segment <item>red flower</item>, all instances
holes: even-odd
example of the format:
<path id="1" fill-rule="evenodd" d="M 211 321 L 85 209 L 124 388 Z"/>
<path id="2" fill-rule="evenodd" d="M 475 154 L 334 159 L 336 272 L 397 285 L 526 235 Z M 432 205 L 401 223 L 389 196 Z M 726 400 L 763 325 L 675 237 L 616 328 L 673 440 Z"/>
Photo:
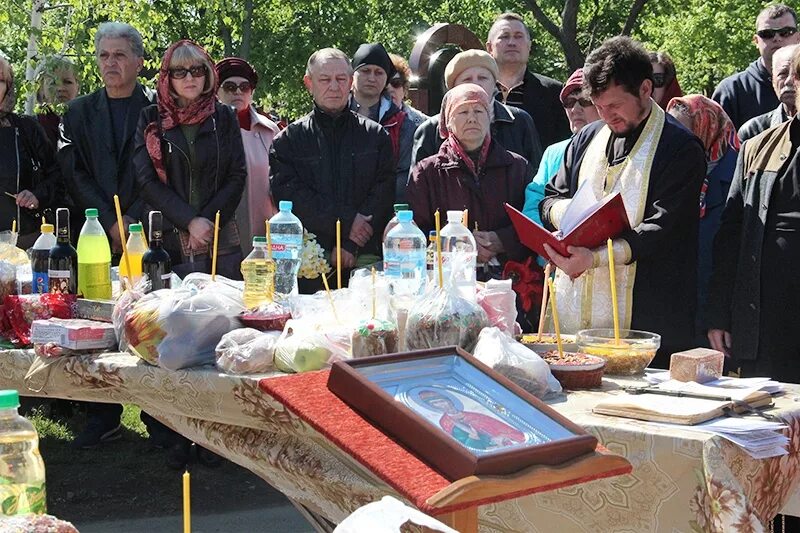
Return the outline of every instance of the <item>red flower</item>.
<path id="1" fill-rule="evenodd" d="M 519 297 L 523 309 L 527 314 L 532 308 L 535 303 L 541 301 L 543 289 L 543 270 L 535 261 L 533 257 L 530 257 L 523 263 L 512 261 L 507 261 L 502 274 L 503 279 L 512 279 L 512 288 Z"/>

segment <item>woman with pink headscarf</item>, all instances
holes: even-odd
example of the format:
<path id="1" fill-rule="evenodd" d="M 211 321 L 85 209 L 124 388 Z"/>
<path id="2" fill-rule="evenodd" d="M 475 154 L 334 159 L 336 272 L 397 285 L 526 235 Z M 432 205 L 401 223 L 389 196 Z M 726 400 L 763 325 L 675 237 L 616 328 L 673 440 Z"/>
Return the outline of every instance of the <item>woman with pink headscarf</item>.
<path id="1" fill-rule="evenodd" d="M 437 154 L 422 160 L 413 168 L 407 191 L 407 198 L 417 224 L 426 233 L 434 228 L 434 212 L 438 209 L 442 214 L 448 210 L 469 210 L 469 225 L 480 229 L 474 233 L 478 247 L 478 263 L 485 263 L 496 257 L 501 263 L 509 256 L 518 256 L 525 253 L 503 206 L 506 202 L 518 209 L 523 207 L 525 186 L 529 179 L 526 160 L 517 154 L 508 151 L 492 140 L 490 133 L 492 114 L 492 101 L 484 89 L 474 84 L 461 84 L 448 91 L 443 100 L 438 133 L 445 139 Z"/>
<path id="2" fill-rule="evenodd" d="M 698 255 L 698 309 L 702 310 L 706 301 L 708 284 L 711 274 L 713 241 L 720 226 L 722 212 L 724 208 L 735 169 L 739 147 L 739 142 L 734 124 L 720 105 L 705 96 L 695 94 L 671 99 L 666 107 L 666 111 L 697 136 L 706 150 L 707 174 L 702 187 L 699 202 L 699 213 L 700 217 Z M 704 328 L 703 313 L 699 311 L 697 322 L 701 332 Z M 704 334 L 697 338 L 705 339 Z"/>

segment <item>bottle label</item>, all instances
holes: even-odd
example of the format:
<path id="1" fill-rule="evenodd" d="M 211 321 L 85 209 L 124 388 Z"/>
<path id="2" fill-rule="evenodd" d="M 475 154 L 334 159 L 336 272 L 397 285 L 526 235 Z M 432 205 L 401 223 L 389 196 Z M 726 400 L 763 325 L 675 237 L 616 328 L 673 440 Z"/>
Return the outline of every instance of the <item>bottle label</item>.
<path id="1" fill-rule="evenodd" d="M 271 234 L 271 240 L 272 256 L 274 260 L 297 260 L 300 258 L 302 246 L 302 235 L 284 234 Z"/>
<path id="2" fill-rule="evenodd" d="M 0 511 L 2 515 L 9 516 L 25 514 L 46 514 L 46 494 L 45 483 L 37 484 L 7 484 L 0 477 Z"/>
<path id="3" fill-rule="evenodd" d="M 399 253 L 395 252 L 385 253 L 384 264 L 384 275 L 389 278 L 414 279 L 420 276 L 426 271 L 425 250 L 417 250 Z"/>
<path id="4" fill-rule="evenodd" d="M 50 293 L 63 294 L 70 294 L 70 288 L 71 272 L 68 270 L 48 270 L 48 285 Z"/>
<path id="5" fill-rule="evenodd" d="M 44 294 L 49 292 L 49 277 L 48 272 L 39 272 L 33 271 L 32 276 L 33 283 L 32 292 L 35 294 Z"/>

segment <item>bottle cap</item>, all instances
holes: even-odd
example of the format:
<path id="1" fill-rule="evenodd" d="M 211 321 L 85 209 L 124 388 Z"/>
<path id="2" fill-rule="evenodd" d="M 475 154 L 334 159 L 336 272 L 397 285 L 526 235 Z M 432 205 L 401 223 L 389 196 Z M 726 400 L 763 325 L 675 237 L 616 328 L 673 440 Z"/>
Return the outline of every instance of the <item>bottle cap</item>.
<path id="1" fill-rule="evenodd" d="M 398 221 L 403 222 L 408 222 L 412 221 L 413 217 L 413 212 L 409 210 L 401 210 L 403 211 L 398 211 L 397 214 Z"/>
<path id="2" fill-rule="evenodd" d="M 447 210 L 447 217 L 448 223 L 457 223 L 461 224 L 463 221 L 463 211 L 455 210 Z"/>
<path id="3" fill-rule="evenodd" d="M 54 227 L 53 225 L 48 223 L 43 223 L 45 224 L 42 224 L 40 229 L 41 233 L 53 233 L 54 231 Z"/>
<path id="4" fill-rule="evenodd" d="M 399 204 L 394 204 L 393 207 L 394 213 L 398 213 L 400 211 L 405 210 L 409 210 L 409 204 L 401 203 L 397 203 Z"/>
<path id="5" fill-rule="evenodd" d="M 436 232 L 435 230 L 431 230 L 430 232 L 429 230 L 429 241 L 431 242 L 435 242 L 436 240 Z"/>
<path id="6" fill-rule="evenodd" d="M 85 216 L 88 217 L 98 217 L 98 209 L 94 208 L 89 208 L 85 210 Z"/>
<path id="7" fill-rule="evenodd" d="M 255 247 L 256 244 L 266 244 L 267 241 L 265 236 L 254 236 L 253 239 L 252 243 Z"/>
<path id="8" fill-rule="evenodd" d="M 293 207 L 293 205 L 292 201 L 288 201 L 284 200 L 279 202 L 279 210 L 282 211 L 286 211 L 291 212 Z"/>
<path id="9" fill-rule="evenodd" d="M 143 228 L 142 224 L 138 223 L 133 223 L 129 225 L 129 232 L 143 232 Z"/>
<path id="10" fill-rule="evenodd" d="M 0 409 L 4 409 L 17 408 L 20 406 L 19 400 L 19 396 L 18 391 L 14 390 L 2 390 L 0 393 Z"/>

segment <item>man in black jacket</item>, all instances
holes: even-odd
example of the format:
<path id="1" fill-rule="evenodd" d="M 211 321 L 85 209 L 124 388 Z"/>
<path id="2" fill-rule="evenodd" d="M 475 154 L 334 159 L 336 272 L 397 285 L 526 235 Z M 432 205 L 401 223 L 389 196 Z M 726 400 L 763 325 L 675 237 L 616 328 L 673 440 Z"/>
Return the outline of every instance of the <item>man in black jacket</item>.
<path id="1" fill-rule="evenodd" d="M 773 110 L 779 103 L 771 84 L 772 57 L 775 51 L 784 46 L 800 42 L 800 35 L 797 31 L 797 20 L 795 10 L 783 4 L 776 4 L 766 8 L 759 13 L 756 22 L 756 33 L 753 40 L 759 51 L 760 57 L 748 66 L 746 70 L 732 75 L 721 81 L 711 97 L 720 104 L 732 120 L 737 129 L 751 118 Z"/>
<path id="2" fill-rule="evenodd" d="M 134 135 L 141 110 L 155 101 L 155 93 L 141 86 L 136 79 L 143 65 L 143 43 L 140 33 L 128 24 L 108 22 L 100 25 L 95 36 L 95 49 L 97 62 L 104 84 L 99 90 L 70 102 L 62 121 L 58 158 L 72 198 L 79 210 L 73 217 L 80 219 L 87 208 L 98 208 L 100 221 L 111 240 L 112 252 L 118 254 L 122 251 L 113 198 L 116 193 L 119 197 L 125 225 L 141 219 L 142 215 L 132 160 Z M 91 403 L 87 406 L 89 420 L 86 429 L 72 442 L 76 448 L 89 448 L 121 437 L 120 417 L 123 407 L 117 404 Z M 142 413 L 153 435 L 153 421 Z"/>
<path id="3" fill-rule="evenodd" d="M 531 72 L 528 68 L 528 62 L 532 45 L 530 33 L 521 16 L 514 13 L 503 13 L 497 17 L 489 31 L 486 43 L 486 49 L 496 61 L 499 70 L 497 99 L 505 104 L 519 108 L 530 114 L 541 138 L 542 148 L 571 137 L 571 131 L 560 102 L 561 82 L 543 75 Z"/>
<path id="4" fill-rule="evenodd" d="M 390 136 L 380 125 L 349 110 L 348 101 L 353 78 L 352 66 L 348 57 L 338 49 L 327 48 L 315 52 L 308 60 L 304 83 L 314 99 L 314 108 L 311 113 L 291 124 L 274 139 L 270 152 L 271 188 L 275 201 L 290 200 L 294 205 L 293 210 L 308 231 L 316 234 L 318 242 L 330 255 L 331 265 L 336 265 L 335 241 L 336 221 L 341 219 L 342 251 L 342 267 L 345 271 L 356 267 L 361 255 L 362 263 L 376 261 L 382 250 L 382 234 L 391 214 L 395 185 L 395 167 Z"/>
<path id="5" fill-rule="evenodd" d="M 143 66 L 143 47 L 142 38 L 138 31 L 128 24 L 110 22 L 101 24 L 95 36 L 95 49 L 97 62 L 104 84 L 99 90 L 70 102 L 62 122 L 59 158 L 66 182 L 79 213 L 72 215 L 80 218 L 86 208 L 98 208 L 99 219 L 111 240 L 112 252 L 120 254 L 122 250 L 113 200 L 115 193 L 119 196 L 125 226 L 140 219 L 142 215 L 132 160 L 134 135 L 141 110 L 155 101 L 155 93 L 139 84 L 137 77 Z"/>
<path id="6" fill-rule="evenodd" d="M 741 143 L 759 134 L 792 118 L 795 113 L 795 81 L 791 69 L 791 65 L 794 54 L 800 45 L 794 44 L 780 48 L 773 56 L 772 65 L 772 86 L 780 102 L 774 110 L 752 118 L 743 124 L 738 131 L 738 136 Z"/>

